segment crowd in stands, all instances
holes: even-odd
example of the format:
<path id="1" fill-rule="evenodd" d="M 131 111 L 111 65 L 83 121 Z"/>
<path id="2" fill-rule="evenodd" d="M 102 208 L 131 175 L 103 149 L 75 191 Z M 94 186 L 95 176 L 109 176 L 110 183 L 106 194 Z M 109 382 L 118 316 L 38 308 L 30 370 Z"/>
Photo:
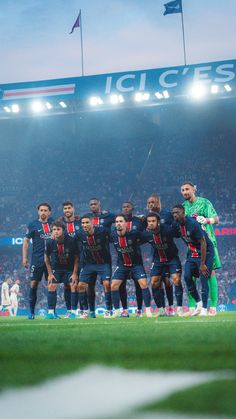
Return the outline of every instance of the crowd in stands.
<path id="1" fill-rule="evenodd" d="M 62 214 L 62 202 L 70 198 L 74 203 L 78 214 L 83 215 L 88 209 L 88 202 L 91 197 L 98 197 L 102 203 L 102 207 L 116 213 L 120 211 L 123 202 L 130 199 L 135 203 L 135 213 L 144 214 L 147 196 L 154 192 L 160 194 L 164 206 L 170 208 L 177 203 L 181 203 L 180 184 L 188 178 L 198 186 L 197 194 L 211 200 L 220 217 L 221 225 L 235 226 L 236 206 L 234 198 L 236 194 L 235 151 L 235 138 L 236 128 L 233 122 L 227 127 L 215 118 L 210 129 L 206 117 L 191 116 L 191 120 L 186 122 L 186 114 L 180 115 L 177 110 L 169 123 L 169 111 L 158 114 L 158 118 L 153 117 L 156 110 L 138 110 L 132 111 L 102 112 L 46 118 L 38 118 L 13 121 L 1 121 L 2 135 L 7 140 L 0 143 L 0 213 L 1 223 L 0 236 L 23 237 L 27 224 L 37 216 L 36 207 L 39 202 L 49 202 L 53 208 L 53 218 Z M 220 303 L 228 303 L 230 292 L 236 277 L 236 256 L 234 248 L 235 238 L 218 238 L 223 268 L 219 272 Z M 21 278 L 21 307 L 27 307 L 27 289 L 29 281 L 29 272 L 22 269 L 19 251 L 12 252 L 0 249 L 1 254 L 0 273 L 0 282 L 6 274 Z M 45 283 L 39 298 L 39 305 L 43 307 L 46 303 Z M 135 296 L 131 280 L 130 295 Z M 144 262 L 149 266 L 147 254 Z"/>

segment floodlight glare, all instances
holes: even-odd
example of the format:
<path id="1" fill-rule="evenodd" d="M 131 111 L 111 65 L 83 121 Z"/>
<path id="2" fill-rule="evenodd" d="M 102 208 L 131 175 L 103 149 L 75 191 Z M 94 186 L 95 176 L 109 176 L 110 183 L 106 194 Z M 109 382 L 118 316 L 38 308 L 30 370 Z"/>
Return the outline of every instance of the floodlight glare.
<path id="1" fill-rule="evenodd" d="M 227 92 L 233 91 L 232 90 L 232 89 L 229 84 L 225 84 L 224 87 Z"/>
<path id="2" fill-rule="evenodd" d="M 60 106 L 63 108 L 67 108 L 67 106 L 65 102 L 61 101 L 60 103 L 59 101 Z"/>
<path id="3" fill-rule="evenodd" d="M 11 110 L 8 106 L 4 106 L 5 113 L 6 112 L 8 113 L 11 112 Z"/>
<path id="4" fill-rule="evenodd" d="M 144 101 L 145 100 L 149 100 L 150 96 L 150 94 L 146 92 L 147 93 L 143 93 L 140 92 L 136 93 L 134 99 L 135 97 L 135 101 L 140 102 Z"/>
<path id="5" fill-rule="evenodd" d="M 38 102 L 33 102 L 31 106 L 34 113 L 35 111 L 36 113 L 39 112 L 43 111 L 44 107 L 42 102 L 40 102 L 36 101 Z"/>
<path id="6" fill-rule="evenodd" d="M 122 95 L 116 95 L 114 94 L 110 96 L 110 102 L 113 104 L 123 103 L 124 101 L 124 99 Z"/>
<path id="7" fill-rule="evenodd" d="M 46 102 L 45 105 L 47 109 L 52 109 L 52 105 L 48 102 Z"/>
<path id="8" fill-rule="evenodd" d="M 102 105 L 103 103 L 102 99 L 99 97 L 94 97 L 96 96 L 92 97 L 91 97 L 89 101 L 90 105 L 93 106 Z"/>
<path id="9" fill-rule="evenodd" d="M 166 89 L 164 92 L 163 90 L 163 95 L 165 99 L 168 99 L 170 96 L 168 91 Z"/>
<path id="10" fill-rule="evenodd" d="M 158 99 L 162 99 L 163 97 L 163 96 L 160 92 L 156 92 L 155 95 L 157 98 Z"/>
<path id="11" fill-rule="evenodd" d="M 204 85 L 202 84 L 196 84 L 192 86 L 191 92 L 191 96 L 196 99 L 200 99 L 203 98 L 206 93 L 206 89 Z"/>
<path id="12" fill-rule="evenodd" d="M 219 89 L 220 88 L 216 85 L 212 85 L 211 88 L 211 93 L 215 94 L 218 93 Z"/>
<path id="13" fill-rule="evenodd" d="M 14 113 L 18 113 L 20 109 L 19 110 L 19 105 L 17 104 L 13 104 L 11 107 L 12 112 Z"/>

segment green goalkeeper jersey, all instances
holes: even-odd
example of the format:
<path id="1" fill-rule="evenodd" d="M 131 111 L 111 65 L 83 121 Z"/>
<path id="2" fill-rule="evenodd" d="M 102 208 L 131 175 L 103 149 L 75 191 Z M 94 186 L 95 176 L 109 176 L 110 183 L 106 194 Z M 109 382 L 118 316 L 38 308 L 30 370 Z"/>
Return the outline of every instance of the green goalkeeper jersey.
<path id="1" fill-rule="evenodd" d="M 217 214 L 211 202 L 208 200 L 204 198 L 200 197 L 196 197 L 196 200 L 192 203 L 186 200 L 183 204 L 185 211 L 186 216 L 191 216 L 191 217 L 195 215 L 204 216 L 205 218 L 209 218 L 217 216 Z M 215 236 L 214 229 L 212 224 L 205 224 L 204 226 L 207 233 L 214 245 L 217 245 L 216 237 Z"/>

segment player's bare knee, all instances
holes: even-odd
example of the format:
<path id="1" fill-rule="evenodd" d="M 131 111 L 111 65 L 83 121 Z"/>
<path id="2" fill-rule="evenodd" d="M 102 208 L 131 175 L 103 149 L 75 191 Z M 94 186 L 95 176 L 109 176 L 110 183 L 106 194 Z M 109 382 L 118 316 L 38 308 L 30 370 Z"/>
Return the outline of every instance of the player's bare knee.
<path id="1" fill-rule="evenodd" d="M 110 292 L 111 290 L 111 285 L 109 281 L 103 281 L 103 285 L 105 293 L 106 292 Z"/>
<path id="2" fill-rule="evenodd" d="M 86 292 L 88 288 L 88 285 L 86 283 L 80 282 L 78 286 L 78 291 L 81 292 Z"/>

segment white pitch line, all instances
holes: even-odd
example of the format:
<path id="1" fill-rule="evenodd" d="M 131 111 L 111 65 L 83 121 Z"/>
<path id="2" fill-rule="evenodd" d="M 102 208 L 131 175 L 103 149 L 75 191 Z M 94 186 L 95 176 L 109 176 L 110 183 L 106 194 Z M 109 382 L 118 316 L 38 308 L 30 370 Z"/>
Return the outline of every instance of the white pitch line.
<path id="1" fill-rule="evenodd" d="M 133 410 L 155 401 L 161 400 L 174 393 L 190 387 L 220 379 L 228 379 L 236 376 L 226 372 L 174 372 L 136 371 L 98 366 L 91 366 L 77 372 L 60 377 L 35 386 L 4 391 L 0 395 L 1 418 L 8 419 L 40 419 L 44 418 L 57 419 L 89 419 L 119 417 L 129 417 Z"/>

